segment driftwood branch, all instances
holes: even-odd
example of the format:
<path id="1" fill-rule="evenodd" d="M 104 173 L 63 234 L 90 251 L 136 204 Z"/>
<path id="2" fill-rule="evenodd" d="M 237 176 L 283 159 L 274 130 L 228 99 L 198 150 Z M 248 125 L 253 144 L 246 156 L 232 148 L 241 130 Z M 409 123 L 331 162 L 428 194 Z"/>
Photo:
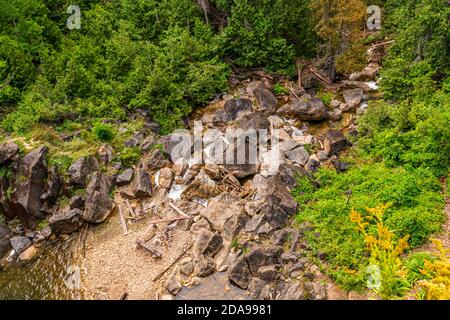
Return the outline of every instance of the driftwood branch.
<path id="1" fill-rule="evenodd" d="M 130 201 L 129 203 L 128 199 L 126 199 L 125 202 L 127 206 L 127 208 L 131 217 L 135 217 L 136 215 L 132 207 L 131 206 Z"/>
<path id="2" fill-rule="evenodd" d="M 186 218 L 191 218 L 180 209 L 172 203 L 169 203 L 170 208 L 171 207 L 178 213 L 182 216 Z"/>
<path id="3" fill-rule="evenodd" d="M 190 249 L 193 245 L 193 243 L 190 243 L 188 247 L 184 250 L 183 251 L 175 260 L 160 273 L 152 280 L 155 281 L 162 277 L 168 270 L 184 256 Z"/>
<path id="4" fill-rule="evenodd" d="M 128 234 L 128 229 L 127 225 L 126 220 L 123 214 L 122 206 L 120 203 L 118 206 L 120 222 L 122 227 L 123 233 L 124 236 Z"/>
<path id="5" fill-rule="evenodd" d="M 152 246 L 153 245 L 148 244 L 142 240 L 141 239 L 137 239 L 136 242 L 137 245 L 150 252 L 153 256 L 157 258 L 161 258 L 162 257 L 162 253 L 160 252 Z"/>

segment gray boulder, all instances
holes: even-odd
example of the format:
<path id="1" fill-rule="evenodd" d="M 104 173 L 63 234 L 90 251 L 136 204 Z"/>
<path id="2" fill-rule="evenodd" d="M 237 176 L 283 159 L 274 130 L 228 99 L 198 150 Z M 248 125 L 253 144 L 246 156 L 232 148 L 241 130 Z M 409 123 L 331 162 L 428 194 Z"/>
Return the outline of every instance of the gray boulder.
<path id="1" fill-rule="evenodd" d="M 12 247 L 10 242 L 11 232 L 3 223 L 0 223 L 0 260 Z"/>
<path id="2" fill-rule="evenodd" d="M 349 145 L 349 141 L 347 139 L 341 131 L 329 130 L 331 131 L 328 131 L 325 137 L 324 144 L 324 149 L 326 153 L 330 156 L 334 154 L 338 154 L 340 152 L 346 147 Z"/>
<path id="3" fill-rule="evenodd" d="M 84 223 L 83 216 L 83 212 L 79 209 L 65 209 L 52 216 L 49 220 L 49 224 L 51 228 L 55 234 L 70 234 L 77 231 Z"/>
<path id="4" fill-rule="evenodd" d="M 120 187 L 126 185 L 130 183 L 133 177 L 134 171 L 133 169 L 129 168 L 128 168 L 117 177 L 116 181 L 116 185 Z"/>
<path id="5" fill-rule="evenodd" d="M 349 107 L 349 108 L 353 108 L 359 105 L 363 99 L 364 93 L 363 89 L 359 88 L 355 88 L 357 89 L 348 90 L 344 90 L 343 93 L 344 98 L 345 102 Z"/>
<path id="6" fill-rule="evenodd" d="M 277 105 L 278 101 L 275 95 L 269 90 L 261 83 L 259 83 L 253 91 L 253 93 L 260 108 L 260 109 L 269 111 L 270 112 L 275 112 Z"/>
<path id="7" fill-rule="evenodd" d="M 16 143 L 12 142 L 5 142 L 7 143 L 0 144 L 0 166 L 9 163 L 9 162 L 14 160 L 19 151 L 19 148 Z"/>
<path id="8" fill-rule="evenodd" d="M 139 166 L 136 170 L 135 172 L 133 181 L 131 185 L 131 193 L 132 197 L 137 198 L 145 198 L 150 196 L 152 192 L 152 187 L 150 177 L 149 175 L 142 166 Z"/>
<path id="9" fill-rule="evenodd" d="M 79 159 L 69 167 L 68 172 L 71 183 L 75 185 L 82 185 L 82 186 L 86 185 L 87 179 L 90 174 L 99 170 L 99 164 L 97 160 L 94 156 L 90 155 L 91 156 L 86 156 Z"/>
<path id="10" fill-rule="evenodd" d="M 228 277 L 231 283 L 235 284 L 237 286 L 242 289 L 247 289 L 252 279 L 252 276 L 248 265 L 246 260 L 245 260 L 243 256 L 242 256 L 237 259 L 237 260 L 228 270 Z"/>
<path id="11" fill-rule="evenodd" d="M 304 147 L 302 147 L 302 146 L 286 152 L 285 154 L 286 158 L 302 166 L 303 166 L 308 162 L 309 158 L 309 154 Z"/>
<path id="12" fill-rule="evenodd" d="M 10 238 L 10 243 L 12 247 L 18 255 L 19 255 L 32 245 L 32 241 L 27 237 L 21 236 L 17 236 Z"/>
<path id="13" fill-rule="evenodd" d="M 313 98 L 305 102 L 300 100 L 296 100 L 278 109 L 277 113 L 282 116 L 292 118 L 296 118 L 303 121 L 319 121 L 326 120 L 328 116 L 327 113 L 326 108 L 322 100 L 317 98 Z"/>
<path id="14" fill-rule="evenodd" d="M 10 210 L 15 212 L 25 227 L 32 229 L 34 228 L 39 220 L 45 218 L 45 214 L 41 210 L 43 203 L 41 199 L 41 196 L 45 189 L 48 175 L 46 158 L 48 151 L 48 147 L 42 146 L 24 156 L 19 162 L 14 189 L 11 196 L 11 205 Z"/>
<path id="15" fill-rule="evenodd" d="M 109 216 L 112 211 L 113 207 L 113 202 L 109 196 L 110 186 L 110 182 L 108 178 L 102 173 L 96 172 L 90 176 L 89 184 L 86 189 L 86 194 L 85 209 L 83 215 L 83 219 L 88 222 L 93 223 L 101 223 Z"/>
<path id="16" fill-rule="evenodd" d="M 247 99 L 238 98 L 240 99 L 231 99 L 226 102 L 223 109 L 218 110 L 215 114 L 213 118 L 213 124 L 217 125 L 221 125 L 226 124 L 237 119 L 244 114 L 252 111 L 252 100 Z"/>

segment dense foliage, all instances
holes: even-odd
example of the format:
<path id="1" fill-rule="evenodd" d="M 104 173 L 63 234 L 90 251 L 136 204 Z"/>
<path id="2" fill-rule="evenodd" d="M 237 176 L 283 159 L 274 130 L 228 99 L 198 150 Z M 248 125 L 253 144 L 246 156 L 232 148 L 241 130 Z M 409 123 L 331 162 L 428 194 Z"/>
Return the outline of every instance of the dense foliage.
<path id="1" fill-rule="evenodd" d="M 67 118 L 81 121 L 87 118 L 104 118 L 125 119 L 127 111 L 134 108 L 148 108 L 153 118 L 161 124 L 164 132 L 181 125 L 181 118 L 190 113 L 193 107 L 206 102 L 226 88 L 231 64 L 237 67 L 262 68 L 277 72 L 293 73 L 294 57 L 311 55 L 314 51 L 314 36 L 310 23 L 308 1 L 303 0 L 227 1 L 211 1 L 209 5 L 226 18 L 227 23 L 218 28 L 213 14 L 209 11 L 204 12 L 195 0 L 157 0 L 77 1 L 81 11 L 81 29 L 68 30 L 65 23 L 71 14 L 66 12 L 71 2 L 63 0 L 47 0 L 13 1 L 0 0 L 2 11 L 0 42 L 0 108 L 4 113 L 18 107 L 3 120 L 3 127 L 9 131 L 23 131 L 40 122 L 58 123 Z"/>

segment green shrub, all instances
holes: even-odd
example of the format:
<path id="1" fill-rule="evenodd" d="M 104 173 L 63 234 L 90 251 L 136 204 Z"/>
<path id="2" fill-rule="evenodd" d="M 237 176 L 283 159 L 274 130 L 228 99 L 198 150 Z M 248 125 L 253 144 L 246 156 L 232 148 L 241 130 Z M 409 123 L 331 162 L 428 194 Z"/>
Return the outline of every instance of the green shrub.
<path id="1" fill-rule="evenodd" d="M 391 204 L 385 213 L 385 224 L 391 230 L 395 230 L 396 237 L 400 238 L 410 234 L 409 245 L 414 247 L 424 242 L 431 234 L 440 230 L 443 219 L 443 198 L 440 192 L 440 183 L 429 171 L 421 170 L 411 172 L 401 168 L 388 168 L 380 162 L 353 166 L 347 173 L 340 174 L 330 169 L 322 169 L 318 172 L 317 177 L 321 187 L 316 190 L 308 179 L 301 179 L 299 186 L 293 193 L 300 205 L 297 221 L 313 223 L 313 230 L 306 233 L 308 242 L 315 253 L 324 253 L 330 266 L 329 272 L 339 283 L 348 289 L 361 288 L 365 286 L 364 273 L 368 261 L 365 252 L 364 238 L 356 232 L 354 227 L 349 218 L 349 213 L 351 209 L 364 213 L 367 207 L 374 208 L 381 204 Z"/>
<path id="2" fill-rule="evenodd" d="M 118 159 L 122 164 L 125 167 L 130 167 L 137 163 L 137 162 L 140 158 L 142 154 L 140 148 L 136 147 L 127 147 L 122 149 L 122 150 L 119 154 Z"/>
<path id="3" fill-rule="evenodd" d="M 361 136 L 358 143 L 363 154 L 378 159 L 383 159 L 390 167 L 401 165 L 409 169 L 422 168 L 429 169 L 437 176 L 444 176 L 448 173 L 450 147 L 450 101 L 448 93 L 437 91 L 428 103 L 415 101 L 410 104 L 406 101 L 399 104 L 388 104 L 384 102 L 379 102 L 371 105 L 365 115 L 359 118 L 359 129 Z"/>
<path id="4" fill-rule="evenodd" d="M 110 124 L 99 122 L 95 122 L 92 128 L 92 132 L 96 138 L 100 141 L 105 142 L 110 142 L 114 139 L 115 135 L 115 131 L 112 125 Z"/>
<path id="5" fill-rule="evenodd" d="M 289 90 L 286 88 L 280 83 L 276 83 L 273 88 L 274 93 L 278 96 L 285 95 L 289 93 Z"/>
<path id="6" fill-rule="evenodd" d="M 406 268 L 407 272 L 406 279 L 409 286 L 412 287 L 417 281 L 429 278 L 421 272 L 425 266 L 425 259 L 431 262 L 435 260 L 434 256 L 427 252 L 417 252 L 411 254 L 405 259 L 404 264 Z"/>

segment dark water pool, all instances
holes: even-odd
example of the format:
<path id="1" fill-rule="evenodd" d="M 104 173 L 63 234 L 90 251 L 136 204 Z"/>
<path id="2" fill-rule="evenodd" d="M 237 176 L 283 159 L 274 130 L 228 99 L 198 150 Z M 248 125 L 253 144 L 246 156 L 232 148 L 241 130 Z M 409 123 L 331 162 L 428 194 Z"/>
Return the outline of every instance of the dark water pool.
<path id="1" fill-rule="evenodd" d="M 0 300 L 15 300 L 36 299 L 53 300 L 76 299 L 80 299 L 80 294 L 76 284 L 79 274 L 78 260 L 80 256 L 76 236 L 66 241 L 53 244 L 49 244 L 45 247 L 44 251 L 37 259 L 30 263 L 25 265 L 18 265 L 10 266 L 4 270 L 0 271 Z"/>

